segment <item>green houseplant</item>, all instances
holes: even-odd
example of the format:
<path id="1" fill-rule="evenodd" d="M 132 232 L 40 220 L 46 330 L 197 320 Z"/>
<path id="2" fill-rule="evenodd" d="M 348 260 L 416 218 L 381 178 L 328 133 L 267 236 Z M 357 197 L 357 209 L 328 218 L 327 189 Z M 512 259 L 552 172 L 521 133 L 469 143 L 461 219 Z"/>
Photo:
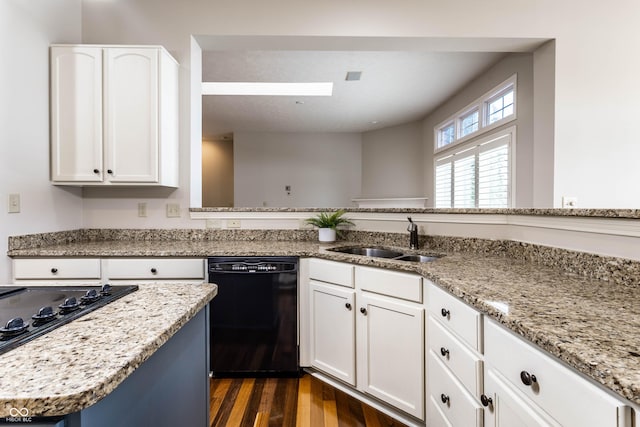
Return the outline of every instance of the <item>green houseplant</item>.
<path id="1" fill-rule="evenodd" d="M 319 241 L 324 242 L 333 242 L 336 238 L 336 230 L 339 225 L 354 225 L 354 223 L 344 216 L 346 212 L 342 208 L 333 213 L 322 212 L 315 216 L 307 219 L 306 222 L 318 228 L 319 230 Z"/>

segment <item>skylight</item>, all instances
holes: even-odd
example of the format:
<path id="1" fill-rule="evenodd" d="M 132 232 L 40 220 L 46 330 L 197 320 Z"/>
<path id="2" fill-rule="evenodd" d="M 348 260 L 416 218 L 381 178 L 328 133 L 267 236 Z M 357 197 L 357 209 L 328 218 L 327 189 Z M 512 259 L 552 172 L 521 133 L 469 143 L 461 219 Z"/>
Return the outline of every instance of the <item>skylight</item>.
<path id="1" fill-rule="evenodd" d="M 332 96 L 333 82 L 290 83 L 258 82 L 202 82 L 202 95 L 234 95 L 257 96 Z"/>

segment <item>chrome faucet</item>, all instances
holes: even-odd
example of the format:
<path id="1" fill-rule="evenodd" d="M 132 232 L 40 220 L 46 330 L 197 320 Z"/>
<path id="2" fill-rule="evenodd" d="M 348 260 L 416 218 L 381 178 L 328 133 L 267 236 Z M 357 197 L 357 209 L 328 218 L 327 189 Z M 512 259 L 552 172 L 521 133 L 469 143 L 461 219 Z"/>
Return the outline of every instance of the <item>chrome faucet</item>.
<path id="1" fill-rule="evenodd" d="M 410 249 L 418 249 L 418 229 L 417 225 L 413 222 L 411 217 L 407 217 L 409 222 L 408 228 L 407 229 L 410 233 L 410 241 L 409 245 Z"/>

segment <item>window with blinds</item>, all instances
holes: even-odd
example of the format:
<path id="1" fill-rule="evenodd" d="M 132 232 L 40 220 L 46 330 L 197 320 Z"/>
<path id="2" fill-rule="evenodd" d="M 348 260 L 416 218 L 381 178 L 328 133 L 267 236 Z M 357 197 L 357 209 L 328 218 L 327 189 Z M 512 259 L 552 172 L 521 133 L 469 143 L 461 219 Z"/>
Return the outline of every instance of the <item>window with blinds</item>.
<path id="1" fill-rule="evenodd" d="M 458 151 L 436 158 L 435 163 L 435 208 L 505 208 L 511 206 L 512 186 L 512 161 L 515 139 L 515 126 L 471 143 L 467 144 Z"/>

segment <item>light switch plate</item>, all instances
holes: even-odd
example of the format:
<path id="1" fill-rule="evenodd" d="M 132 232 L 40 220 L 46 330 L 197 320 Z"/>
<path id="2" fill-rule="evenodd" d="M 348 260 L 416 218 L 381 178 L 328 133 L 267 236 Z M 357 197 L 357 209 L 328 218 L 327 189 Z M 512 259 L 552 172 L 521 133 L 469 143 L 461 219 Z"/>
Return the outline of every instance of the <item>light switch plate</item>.
<path id="1" fill-rule="evenodd" d="M 578 198 L 573 196 L 563 196 L 562 199 L 562 207 L 565 208 L 577 208 Z"/>
<path id="2" fill-rule="evenodd" d="M 20 194 L 16 193 L 12 194 L 9 194 L 8 201 L 8 213 L 19 213 L 20 211 Z"/>
<path id="3" fill-rule="evenodd" d="M 147 217 L 147 203 L 145 202 L 139 202 L 138 205 L 138 217 Z"/>
<path id="4" fill-rule="evenodd" d="M 173 217 L 180 217 L 180 205 L 176 203 L 167 203 L 166 208 L 166 216 L 170 218 Z"/>

